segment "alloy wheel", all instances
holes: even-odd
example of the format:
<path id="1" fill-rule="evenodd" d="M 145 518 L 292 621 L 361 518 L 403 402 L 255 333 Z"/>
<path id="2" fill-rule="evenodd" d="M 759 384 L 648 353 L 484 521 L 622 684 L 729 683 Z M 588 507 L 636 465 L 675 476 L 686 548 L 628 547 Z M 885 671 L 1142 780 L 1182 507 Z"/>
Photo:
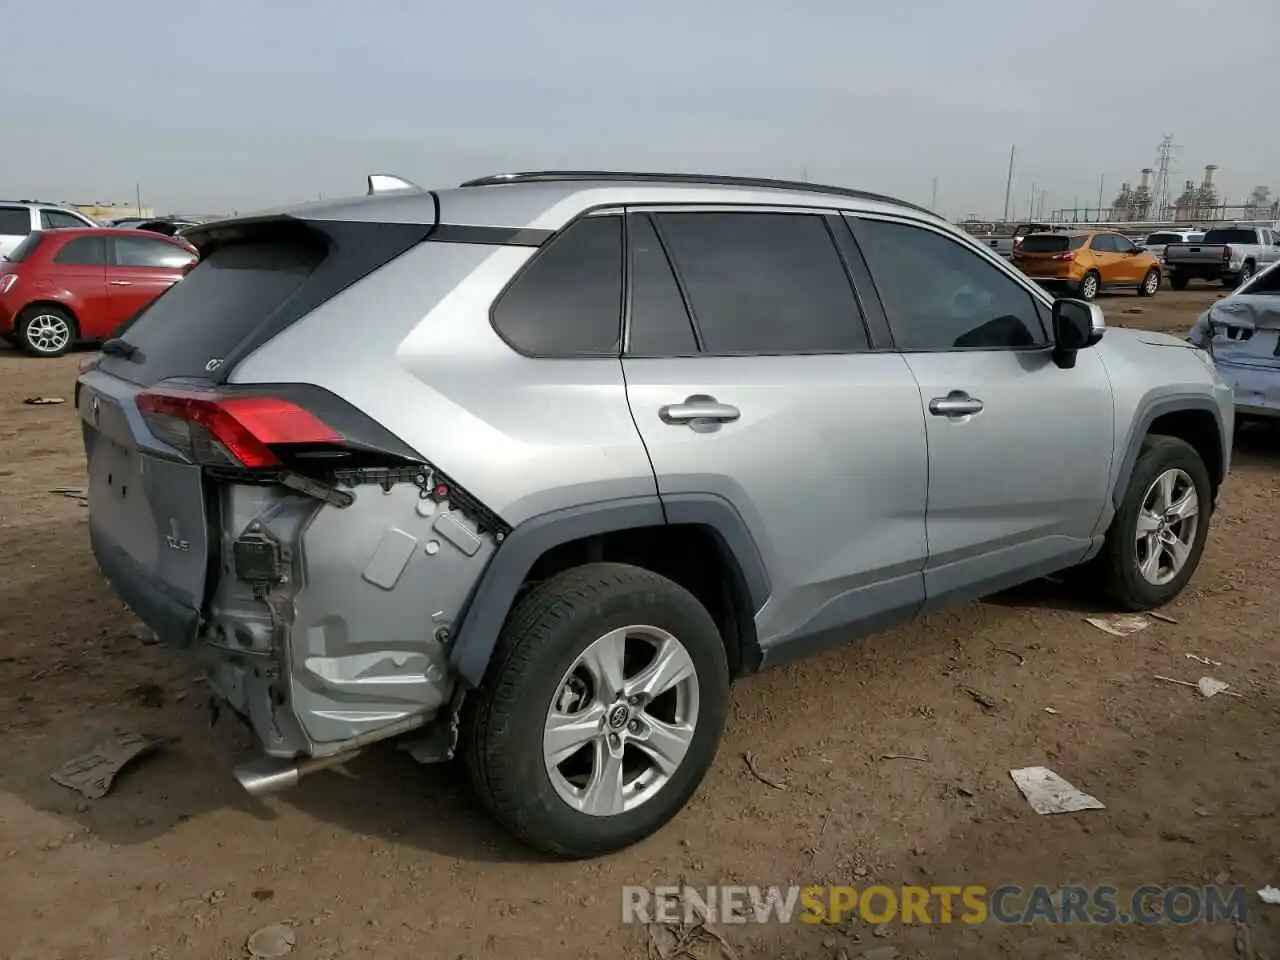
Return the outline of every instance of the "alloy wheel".
<path id="1" fill-rule="evenodd" d="M 699 686 L 696 668 L 686 648 L 673 634 L 654 626 L 636 625 L 613 630 L 592 642 L 563 676 L 546 717 L 543 736 L 544 765 L 559 798 L 575 810 L 591 816 L 611 816 L 631 811 L 653 798 L 680 768 L 698 727 Z"/>
<path id="2" fill-rule="evenodd" d="M 25 328 L 26 341 L 34 351 L 41 353 L 56 353 L 65 348 L 71 340 L 71 329 L 65 318 L 54 314 L 38 314 L 28 321 Z"/>
<path id="3" fill-rule="evenodd" d="M 1136 525 L 1137 563 L 1140 575 L 1149 583 L 1159 586 L 1169 583 L 1183 570 L 1193 549 L 1199 524 L 1200 507 L 1195 485 L 1191 477 L 1183 469 L 1173 468 L 1161 473 L 1149 487 L 1142 500 Z"/>

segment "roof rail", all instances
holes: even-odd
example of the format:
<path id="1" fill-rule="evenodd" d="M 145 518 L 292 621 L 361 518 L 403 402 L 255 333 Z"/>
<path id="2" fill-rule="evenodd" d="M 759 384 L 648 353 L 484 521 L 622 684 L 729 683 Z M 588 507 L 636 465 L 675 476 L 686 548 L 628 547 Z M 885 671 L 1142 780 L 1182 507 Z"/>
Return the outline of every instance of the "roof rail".
<path id="1" fill-rule="evenodd" d="M 866 191 L 808 182 L 756 177 L 686 173 L 599 171 L 527 171 L 486 176 L 463 182 L 460 187 L 486 186 L 511 183 L 559 182 L 578 181 L 628 181 L 792 190 L 895 204 L 932 215 L 933 212 L 922 206 L 885 195 Z"/>
<path id="2" fill-rule="evenodd" d="M 370 174 L 367 179 L 367 195 L 371 196 L 380 194 L 396 192 L 410 192 L 421 193 L 425 192 L 420 186 L 406 179 L 391 174 Z"/>

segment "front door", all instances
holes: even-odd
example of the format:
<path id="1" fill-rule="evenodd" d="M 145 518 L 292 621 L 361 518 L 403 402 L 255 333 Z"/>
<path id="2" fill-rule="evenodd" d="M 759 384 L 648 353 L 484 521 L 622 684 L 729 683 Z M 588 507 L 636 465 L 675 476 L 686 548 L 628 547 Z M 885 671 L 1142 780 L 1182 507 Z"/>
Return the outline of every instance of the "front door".
<path id="1" fill-rule="evenodd" d="M 687 522 L 689 504 L 712 496 L 744 518 L 767 571 L 769 599 L 756 613 L 757 632 L 767 659 L 778 659 L 913 616 L 923 602 L 924 520 L 927 486 L 924 418 L 917 386 L 902 356 L 878 351 L 851 285 L 839 245 L 853 246 L 842 219 L 803 212 L 707 208 L 667 208 L 629 213 L 631 272 L 628 331 L 623 363 L 630 407 L 655 469 L 657 484 L 670 522 Z"/>
<path id="2" fill-rule="evenodd" d="M 1112 393 L 1097 351 L 1082 350 L 1073 369 L 1059 369 L 1051 359 L 1047 306 L 1022 280 L 962 241 L 928 225 L 863 216 L 851 221 L 873 276 L 896 343 L 918 382 L 925 407 L 930 481 L 926 525 L 929 555 L 924 581 L 930 606 L 967 596 L 979 596 L 1078 562 L 1085 555 L 1107 499 L 1114 430 Z"/>
<path id="3" fill-rule="evenodd" d="M 75 236 L 60 247 L 49 265 L 49 280 L 54 288 L 61 291 L 66 303 L 72 308 L 77 321 L 79 337 L 87 340 L 98 339 L 110 315 L 110 298 L 106 284 L 107 254 L 106 242 L 101 235 Z"/>
<path id="4" fill-rule="evenodd" d="M 1147 268 L 1147 263 L 1141 255 L 1143 251 L 1126 237 L 1115 235 L 1113 241 L 1117 256 L 1113 283 L 1136 286 L 1140 283 Z"/>

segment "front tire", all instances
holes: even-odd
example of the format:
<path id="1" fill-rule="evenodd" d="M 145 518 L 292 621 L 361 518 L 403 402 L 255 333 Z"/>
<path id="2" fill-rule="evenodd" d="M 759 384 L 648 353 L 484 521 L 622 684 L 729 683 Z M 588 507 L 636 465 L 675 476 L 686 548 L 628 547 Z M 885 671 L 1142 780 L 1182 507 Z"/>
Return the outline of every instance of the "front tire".
<path id="1" fill-rule="evenodd" d="M 66 353 L 74 343 L 76 335 L 75 321 L 68 312 L 57 307 L 43 305 L 29 308 L 20 317 L 16 332 L 19 345 L 30 355 L 47 358 L 57 357 Z"/>
<path id="2" fill-rule="evenodd" d="M 515 607 L 501 633 L 483 685 L 465 704 L 462 729 L 464 755 L 479 798 L 495 817 L 522 841 L 547 853 L 574 859 L 601 855 L 633 844 L 656 832 L 688 803 L 713 761 L 728 712 L 729 673 L 725 649 L 717 627 L 705 608 L 683 587 L 646 569 L 600 562 L 568 570 L 536 587 Z"/>
<path id="3" fill-rule="evenodd" d="M 1144 277 L 1138 288 L 1138 295 L 1142 297 L 1152 297 L 1158 292 L 1161 282 L 1161 271 L 1157 268 L 1152 268 Z"/>
<path id="4" fill-rule="evenodd" d="M 1090 270 L 1081 281 L 1078 288 L 1078 294 L 1079 298 L 1088 301 L 1092 301 L 1097 295 L 1099 291 L 1101 283 L 1100 275 L 1095 271 Z"/>
<path id="5" fill-rule="evenodd" d="M 1207 468 L 1197 451 L 1182 439 L 1156 435 L 1144 441 L 1122 501 L 1113 520 L 1099 561 L 1105 594 L 1121 608 L 1132 611 L 1148 610 L 1170 602 L 1181 592 L 1198 565 L 1205 546 L 1212 503 L 1212 487 Z"/>

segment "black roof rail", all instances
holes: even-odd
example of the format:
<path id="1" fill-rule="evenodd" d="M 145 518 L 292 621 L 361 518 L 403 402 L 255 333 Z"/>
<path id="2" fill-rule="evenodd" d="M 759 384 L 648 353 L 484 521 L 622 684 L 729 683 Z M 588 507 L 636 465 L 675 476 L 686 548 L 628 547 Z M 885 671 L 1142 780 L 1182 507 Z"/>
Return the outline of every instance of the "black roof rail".
<path id="1" fill-rule="evenodd" d="M 925 207 L 892 197 L 867 191 L 808 182 L 756 177 L 686 173 L 600 171 L 528 171 L 487 176 L 465 181 L 460 187 L 488 186 L 512 183 L 561 182 L 576 181 L 624 181 L 793 190 L 897 205 L 935 216 Z"/>

